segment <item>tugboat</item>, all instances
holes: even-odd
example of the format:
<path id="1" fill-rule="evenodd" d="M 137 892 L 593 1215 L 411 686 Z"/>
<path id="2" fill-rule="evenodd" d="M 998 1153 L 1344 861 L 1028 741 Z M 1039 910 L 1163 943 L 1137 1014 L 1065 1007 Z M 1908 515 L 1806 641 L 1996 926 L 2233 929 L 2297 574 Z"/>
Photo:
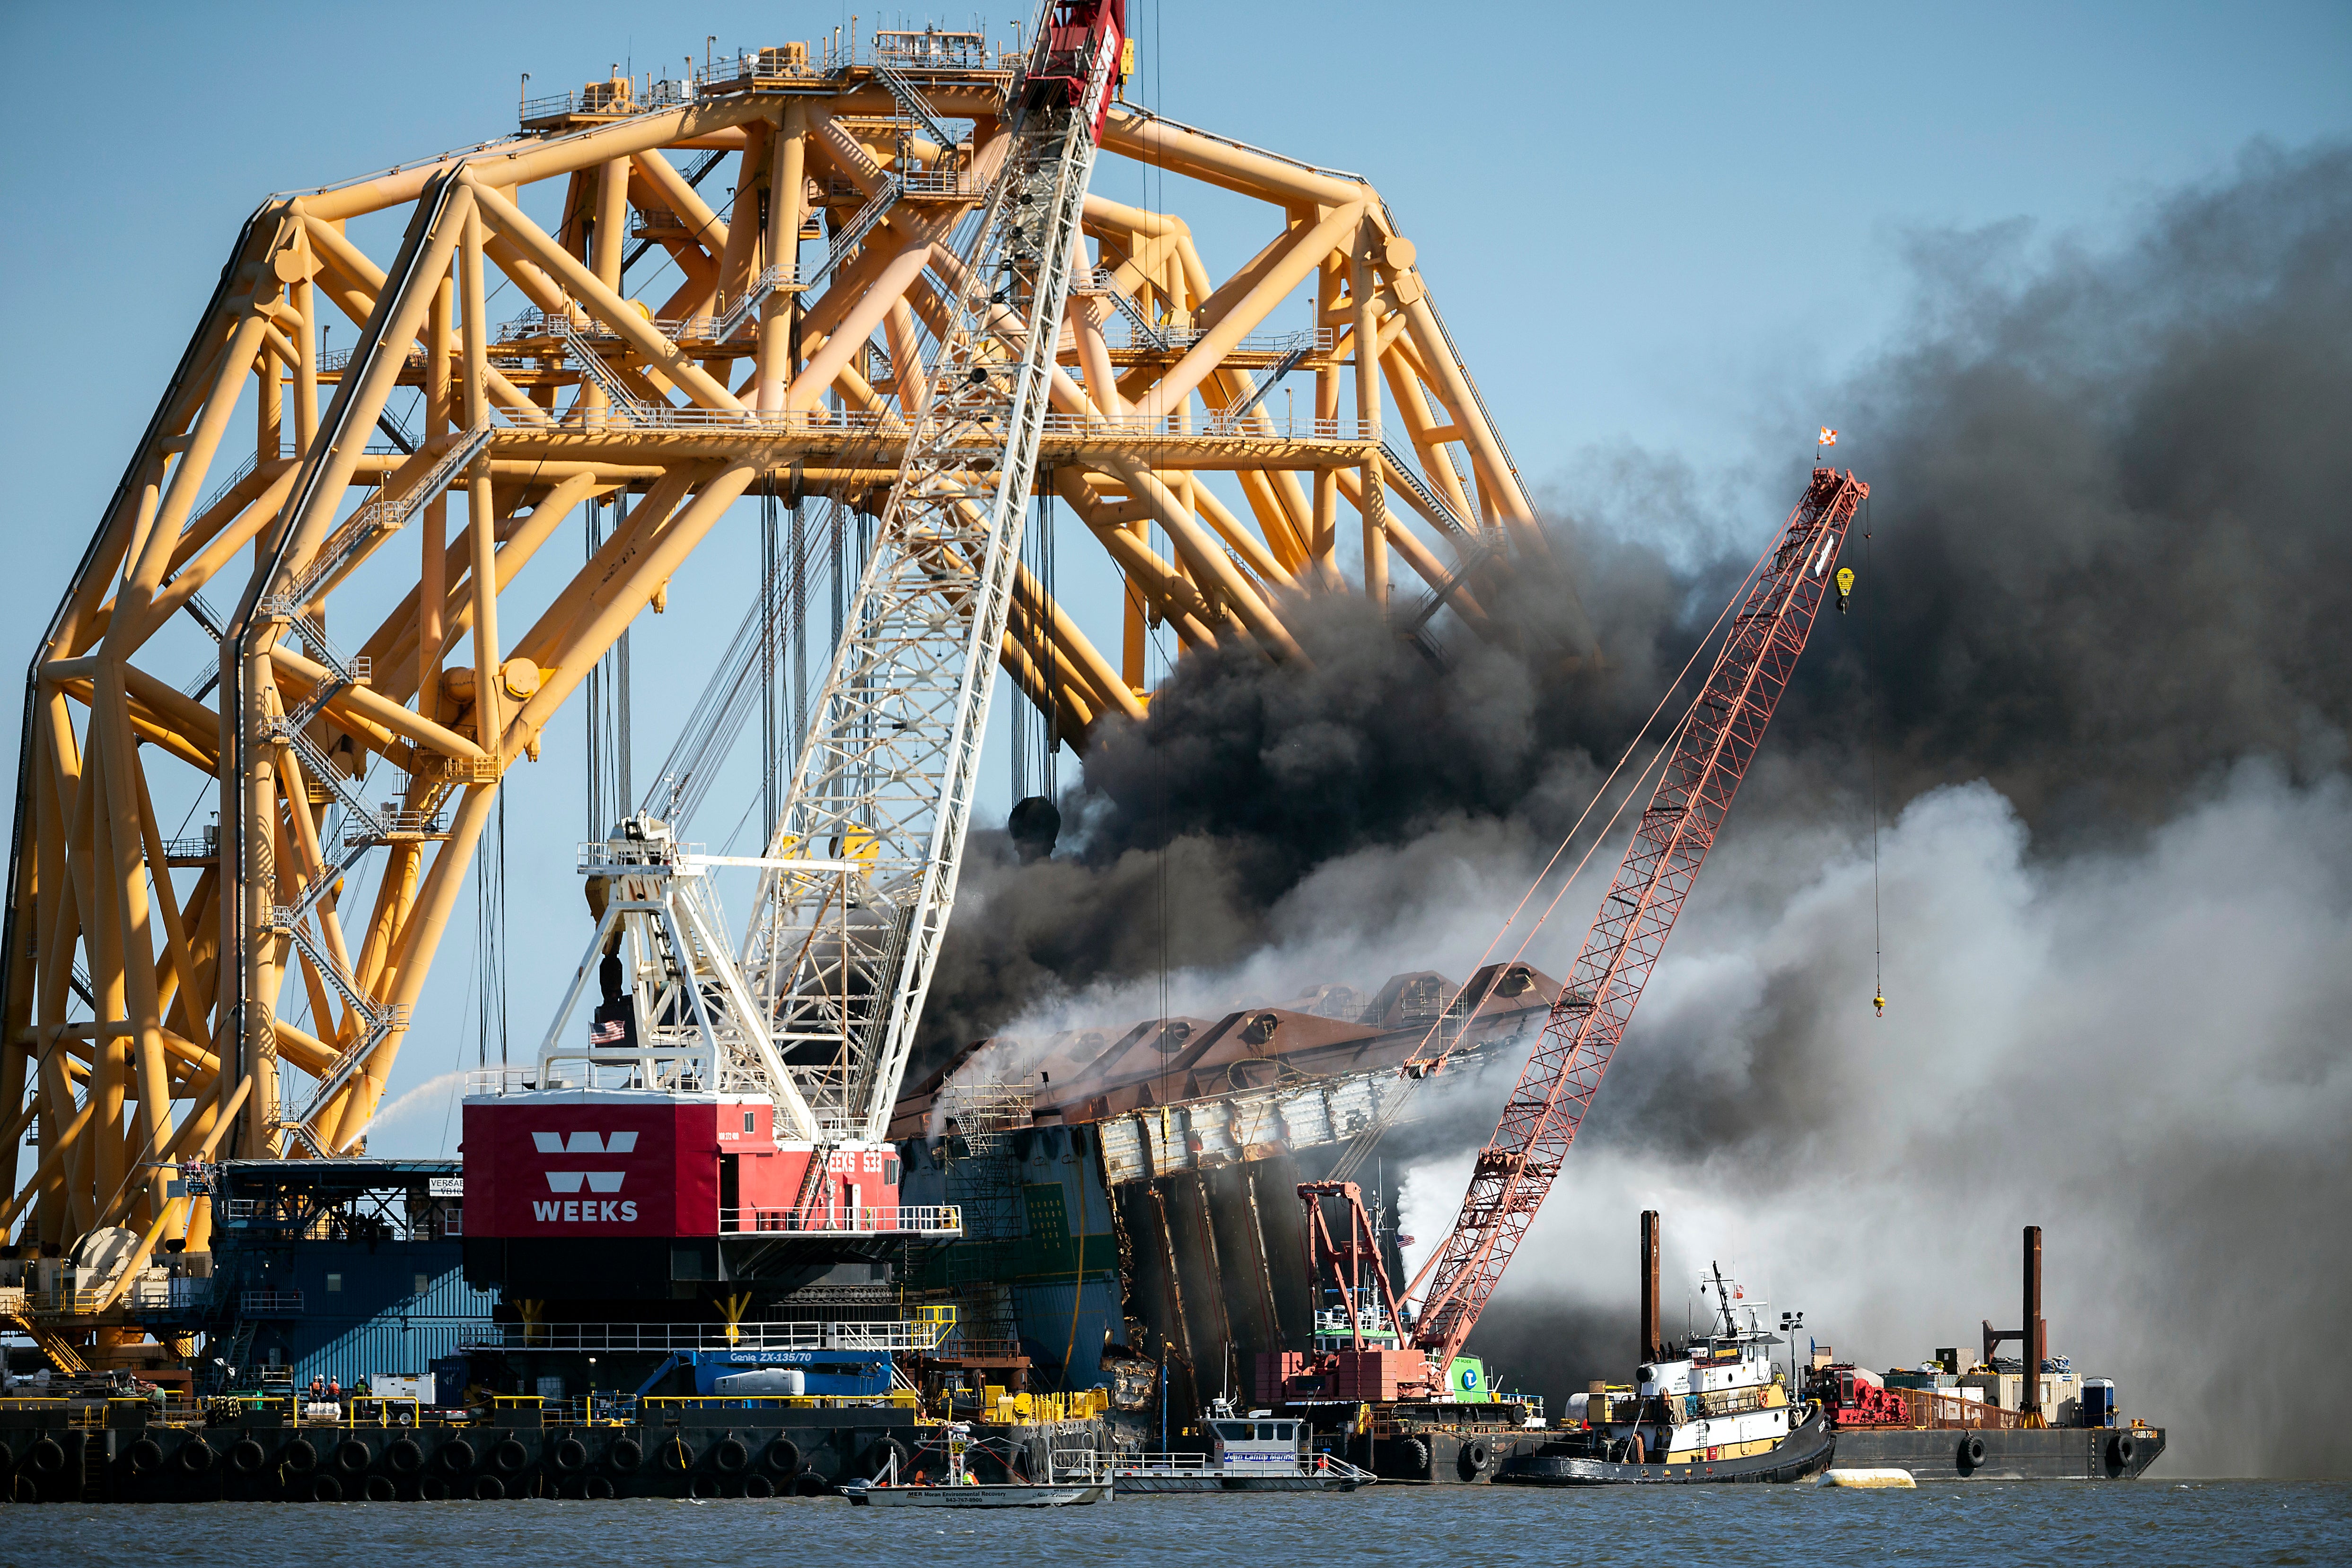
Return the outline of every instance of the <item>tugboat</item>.
<path id="1" fill-rule="evenodd" d="M 1571 1417 L 1581 1421 L 1528 1453 L 1507 1460 L 1495 1479 L 1497 1484 L 1573 1486 L 1802 1481 L 1830 1468 L 1837 1442 L 1836 1428 L 1820 1404 L 1792 1401 L 1770 1348 L 1784 1343 L 1759 1325 L 1759 1308 L 1717 1267 L 1707 1287 L 1716 1297 L 1720 1321 L 1716 1332 L 1690 1338 L 1680 1356 L 1643 1364 L 1632 1397 L 1615 1397 L 1606 1391 L 1570 1398 Z"/>

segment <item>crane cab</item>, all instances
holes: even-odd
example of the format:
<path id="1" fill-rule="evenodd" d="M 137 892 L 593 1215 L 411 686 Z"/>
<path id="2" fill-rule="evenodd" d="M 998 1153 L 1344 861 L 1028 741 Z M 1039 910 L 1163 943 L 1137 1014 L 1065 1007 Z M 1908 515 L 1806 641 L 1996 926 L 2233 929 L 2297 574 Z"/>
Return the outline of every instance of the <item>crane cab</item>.
<path id="1" fill-rule="evenodd" d="M 1089 131 L 1095 142 L 1099 143 L 1109 103 L 1131 65 L 1123 0 L 1053 0 L 1030 64 L 1022 99 L 1025 108 L 1083 107 L 1097 65 L 1108 57 L 1110 80 Z"/>

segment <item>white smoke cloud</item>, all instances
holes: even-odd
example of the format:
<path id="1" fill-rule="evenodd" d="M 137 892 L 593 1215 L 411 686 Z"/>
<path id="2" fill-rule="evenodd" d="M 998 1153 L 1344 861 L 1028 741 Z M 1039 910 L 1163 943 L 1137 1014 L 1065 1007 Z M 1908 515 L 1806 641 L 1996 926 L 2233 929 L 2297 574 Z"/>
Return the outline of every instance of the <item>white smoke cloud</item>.
<path id="1" fill-rule="evenodd" d="M 2232 770 L 2142 845 L 2042 861 L 2008 802 L 1984 784 L 1938 789 L 1914 801 L 1882 841 L 1888 1016 L 1871 1014 L 1871 873 L 1865 846 L 1822 856 L 1819 832 L 1734 821 L 1654 979 L 1558 1186 L 1496 1298 L 1515 1319 L 1603 1314 L 1633 1339 L 1636 1214 L 1664 1211 L 1667 1314 L 1707 1261 L 1737 1262 L 1755 1294 L 1807 1311 L 1809 1332 L 1866 1365 L 1907 1364 L 2019 1319 L 2020 1228 L 2042 1225 L 2051 1346 L 2086 1374 L 2116 1377 L 2127 1412 L 2173 1429 L 2167 1469 L 2184 1474 L 2340 1474 L 2352 1445 L 2324 1416 L 2352 1394 L 2352 1377 L 2325 1348 L 2352 1283 L 2344 1214 L 2352 1187 L 2345 1130 L 2352 1113 L 2352 790 L 2340 774 L 2299 786 L 2268 764 Z M 1468 1171 L 1467 1151 L 1417 1166 L 1406 1187 L 1403 1225 L 1423 1253 L 1450 1226 Z M 1626 1366 L 1554 1364 L 1555 1393 Z"/>

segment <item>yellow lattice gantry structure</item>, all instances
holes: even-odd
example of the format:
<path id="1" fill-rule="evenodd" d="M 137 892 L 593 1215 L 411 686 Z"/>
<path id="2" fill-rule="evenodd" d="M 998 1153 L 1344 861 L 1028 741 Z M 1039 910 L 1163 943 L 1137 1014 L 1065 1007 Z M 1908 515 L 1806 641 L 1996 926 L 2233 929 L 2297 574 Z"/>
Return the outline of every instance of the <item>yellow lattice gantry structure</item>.
<path id="1" fill-rule="evenodd" d="M 173 1184 L 176 1165 L 217 1157 L 335 1155 L 360 1148 L 498 793 L 608 649 L 747 494 L 787 491 L 873 511 L 890 489 L 933 340 L 963 278 L 955 237 L 999 165 L 1008 63 L 976 36 L 885 34 L 851 52 L 794 45 L 748 52 L 673 82 L 612 80 L 525 108 L 517 135 L 261 205 L 246 224 L 33 661 L 5 933 L 5 1218 L 21 1240 L 68 1244 L 100 1228 L 205 1248 L 209 1201 Z M 1341 591 L 1485 630 L 1483 594 L 1502 563 L 1541 555 L 1528 499 L 1396 224 L 1370 183 L 1117 105 L 1102 151 L 1249 200 L 1263 215 L 1264 246 L 1220 276 L 1181 215 L 1087 196 L 1087 265 L 1066 311 L 1040 465 L 1117 571 L 1120 644 L 1099 649 L 1037 578 L 1021 575 L 1003 657 L 1016 687 L 1078 747 L 1105 716 L 1142 716 L 1146 629 L 1164 624 L 1187 650 L 1238 644 L 1296 659 L 1297 606 Z M 216 786 L 217 831 L 181 841 L 156 807 Z M 593 553 L 546 547 L 592 502 L 618 519 Z M 664 298 L 629 293 L 630 260 L 667 256 Z M 346 902 L 346 872 L 379 856 L 372 897 Z"/>

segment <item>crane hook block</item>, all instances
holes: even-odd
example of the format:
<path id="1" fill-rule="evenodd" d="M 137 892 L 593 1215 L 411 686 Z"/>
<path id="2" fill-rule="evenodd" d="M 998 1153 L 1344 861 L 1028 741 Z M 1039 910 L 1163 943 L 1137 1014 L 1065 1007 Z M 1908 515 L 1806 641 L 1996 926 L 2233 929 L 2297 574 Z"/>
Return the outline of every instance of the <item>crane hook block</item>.
<path id="1" fill-rule="evenodd" d="M 1842 614 L 1847 612 L 1855 575 L 1851 568 L 1841 568 L 1835 577 L 1837 591 L 1837 608 Z"/>

